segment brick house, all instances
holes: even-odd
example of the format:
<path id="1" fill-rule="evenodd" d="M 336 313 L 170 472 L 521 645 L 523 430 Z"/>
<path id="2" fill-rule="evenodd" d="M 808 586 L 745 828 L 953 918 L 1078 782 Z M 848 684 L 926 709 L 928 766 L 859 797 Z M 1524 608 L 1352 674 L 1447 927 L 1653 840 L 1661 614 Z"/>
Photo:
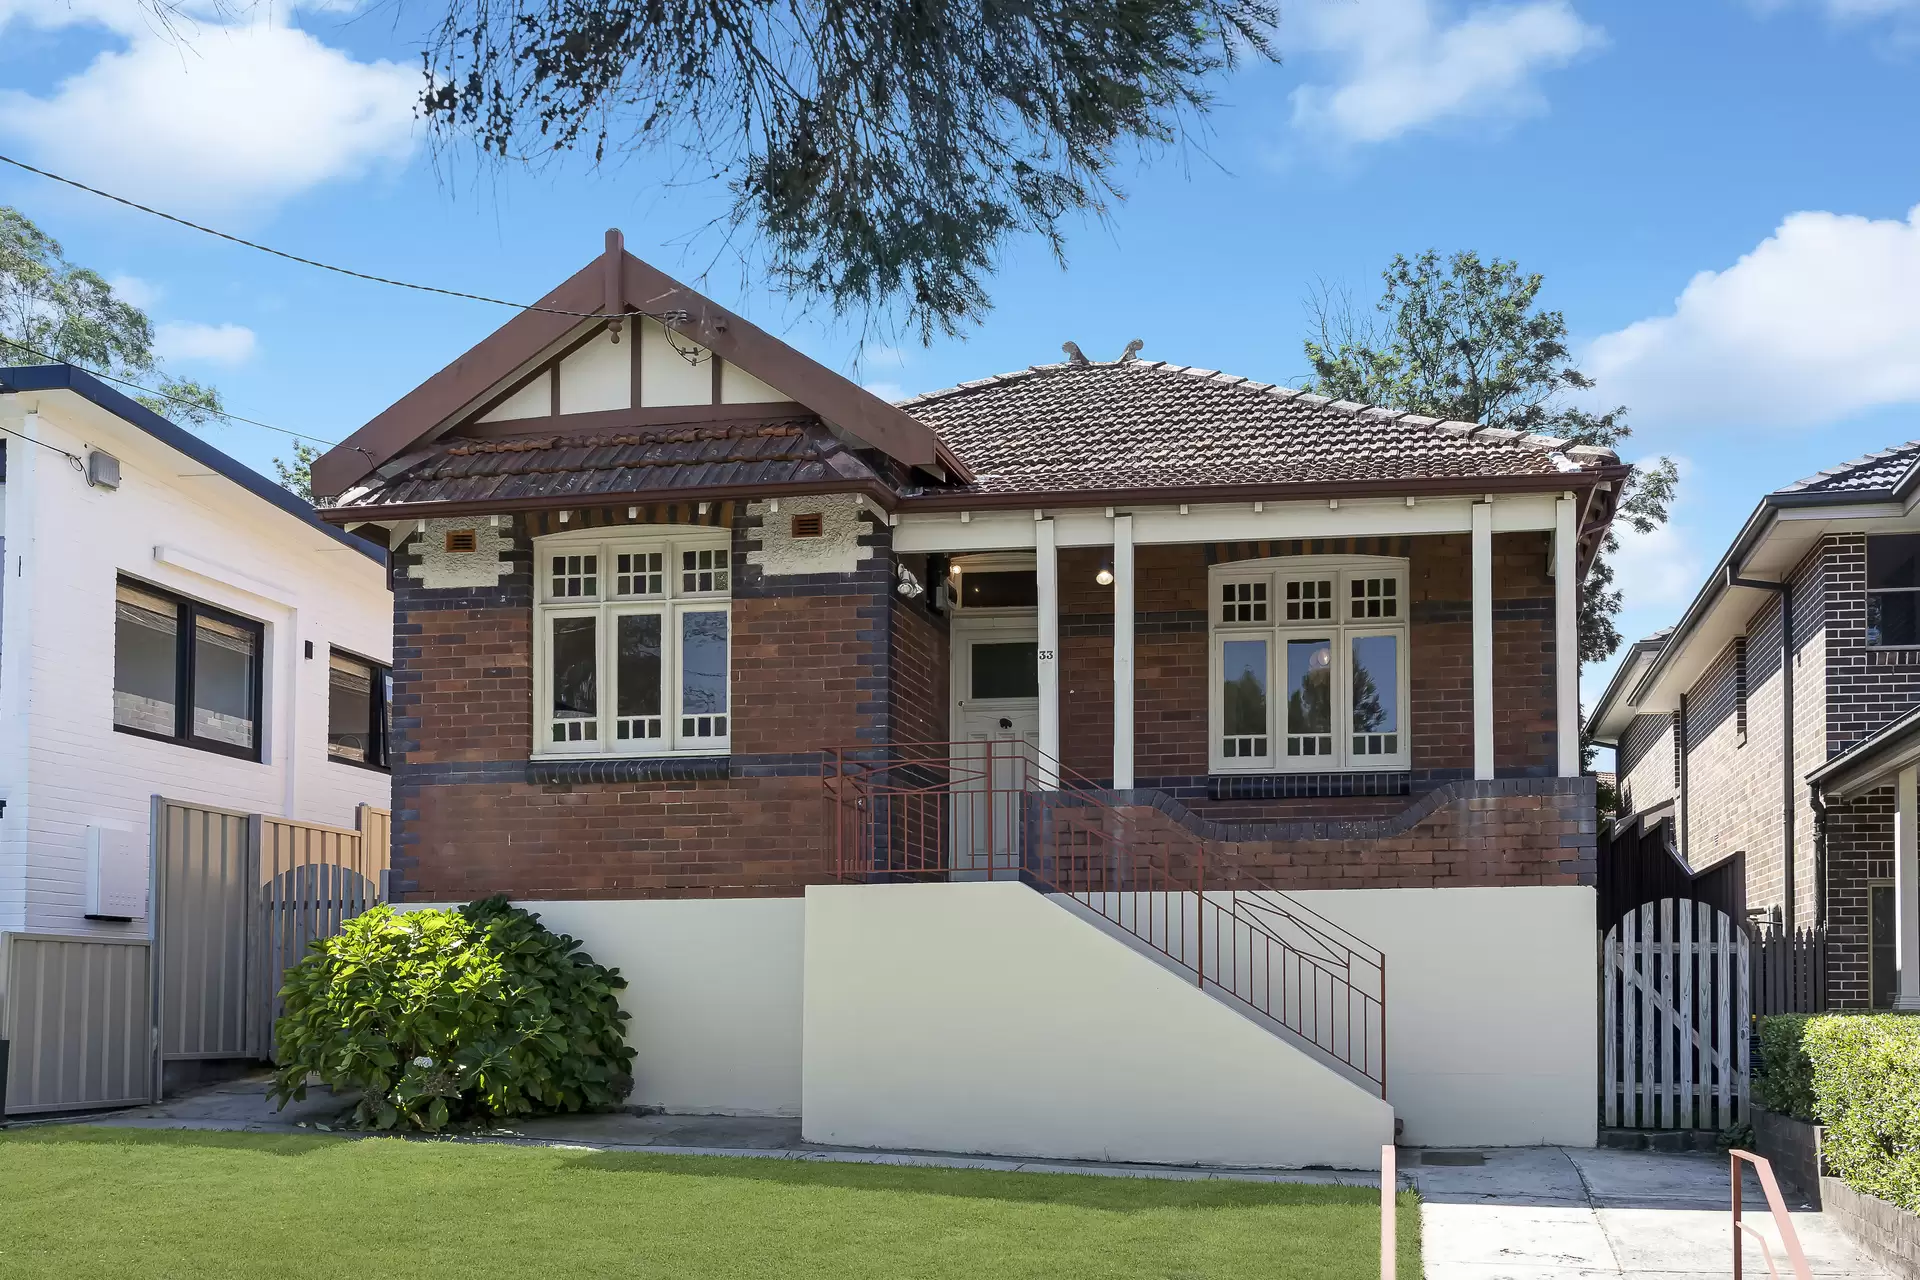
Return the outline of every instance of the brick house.
<path id="1" fill-rule="evenodd" d="M 1591 1142 L 1591 938 L 1593 905 L 1594 789 L 1578 768 L 1576 592 L 1627 471 L 1608 451 L 1348 403 L 1159 360 L 1067 358 L 890 405 L 634 258 L 611 232 L 605 254 L 328 453 L 313 469 L 330 518 L 394 552 L 395 892 L 433 902 L 505 890 L 570 920 L 706 900 L 705 945 L 725 901 L 805 901 L 806 1096 L 816 1097 L 817 983 L 832 971 L 815 911 L 837 911 L 834 938 L 895 926 L 934 886 L 1007 879 L 1098 904 L 1129 893 L 1199 891 L 1179 938 L 1125 926 L 1205 992 L 1216 979 L 1194 955 L 1219 890 L 1291 894 L 1342 929 L 1394 928 L 1413 983 L 1426 947 L 1460 965 L 1463 920 L 1544 922 L 1585 983 L 1566 1003 L 1573 1062 L 1517 1067 L 1541 1099 L 1522 1136 Z M 1408 1072 L 1387 1088 L 1387 1050 L 1307 1047 L 1390 1101 L 1418 1140 L 1501 1140 L 1472 1068 L 1421 1064 L 1407 1039 Z M 923 995 L 865 1018 L 864 1027 L 925 1013 Z M 1490 965 L 1449 978 L 1463 1000 Z M 881 1131 L 821 1121 L 842 1139 Z M 1493 1056 L 1485 1039 L 1448 1052 Z"/>
<path id="2" fill-rule="evenodd" d="M 1920 966 L 1899 959 L 1920 953 L 1920 914 L 1915 911 L 1914 765 L 1920 754 L 1920 530 L 1910 512 L 1920 492 L 1920 443 L 1909 443 L 1837 467 L 1765 495 L 1678 624 L 1633 645 L 1590 717 L 1593 738 L 1615 748 L 1622 808 L 1627 815 L 1671 815 L 1675 851 L 1696 875 L 1722 869 L 1744 888 L 1746 914 L 1767 927 L 1826 933 L 1826 1000 L 1832 1007 L 1920 1008 Z"/>

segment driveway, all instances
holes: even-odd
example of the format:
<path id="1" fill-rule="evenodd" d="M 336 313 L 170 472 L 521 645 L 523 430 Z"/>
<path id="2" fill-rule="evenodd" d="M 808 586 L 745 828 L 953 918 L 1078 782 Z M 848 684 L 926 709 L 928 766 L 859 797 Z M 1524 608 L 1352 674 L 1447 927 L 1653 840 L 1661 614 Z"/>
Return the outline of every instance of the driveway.
<path id="1" fill-rule="evenodd" d="M 1518 1148 L 1467 1152 L 1401 1151 L 1401 1170 L 1422 1192 L 1425 1269 L 1428 1280 L 1580 1280 L 1628 1277 L 1638 1280 L 1722 1280 L 1731 1274 L 1730 1177 L 1728 1158 L 1716 1155 L 1557 1148 Z M 1826 1280 L 1881 1280 L 1882 1275 L 1826 1220 L 1803 1205 L 1790 1215 L 1814 1276 Z M 1791 1275 L 1757 1180 L 1749 1172 L 1743 1192 L 1743 1212 L 1770 1240 L 1782 1275 Z M 1766 1260 L 1751 1242 L 1743 1258 L 1747 1276 L 1767 1277 Z"/>

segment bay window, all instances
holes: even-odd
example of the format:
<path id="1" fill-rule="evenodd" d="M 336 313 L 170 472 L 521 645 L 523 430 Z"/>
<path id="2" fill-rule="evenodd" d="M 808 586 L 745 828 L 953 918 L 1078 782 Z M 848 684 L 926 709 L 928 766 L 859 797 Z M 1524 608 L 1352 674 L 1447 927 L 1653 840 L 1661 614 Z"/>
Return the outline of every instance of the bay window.
<path id="1" fill-rule="evenodd" d="M 536 542 L 536 578 L 540 594 L 535 621 L 535 754 L 550 756 L 706 754 L 728 751 L 730 734 L 730 553 L 726 536 L 705 529 L 680 535 L 602 537 L 598 542 L 573 533 Z"/>
<path id="2" fill-rule="evenodd" d="M 1210 767 L 1214 772 L 1257 772 L 1403 769 L 1409 767 L 1406 561 L 1377 557 L 1289 557 L 1216 566 L 1209 574 L 1211 660 Z"/>

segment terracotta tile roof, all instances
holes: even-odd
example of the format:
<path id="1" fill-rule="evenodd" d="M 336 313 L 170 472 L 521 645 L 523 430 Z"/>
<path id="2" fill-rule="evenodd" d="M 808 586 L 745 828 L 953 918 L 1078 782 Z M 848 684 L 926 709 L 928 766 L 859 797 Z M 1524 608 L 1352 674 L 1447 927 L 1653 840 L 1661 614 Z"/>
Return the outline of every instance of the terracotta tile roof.
<path id="1" fill-rule="evenodd" d="M 451 437 L 385 468 L 391 476 L 376 478 L 342 496 L 339 505 L 363 508 L 422 503 L 473 502 L 637 494 L 722 487 L 872 480 L 875 472 L 812 417 L 650 428 L 620 428 L 589 434 L 544 434 L 484 439 Z"/>
<path id="2" fill-rule="evenodd" d="M 979 479 L 958 492 L 1035 493 L 1416 478 L 1551 475 L 1616 463 L 1612 452 L 1555 440 L 1349 403 L 1203 369 L 1136 360 L 1041 365 L 905 400 L 899 407 L 931 426 Z"/>
<path id="3" fill-rule="evenodd" d="M 1913 441 L 1861 457 L 1783 487 L 1778 493 L 1828 493 L 1843 494 L 1893 489 L 1920 457 L 1920 441 Z"/>

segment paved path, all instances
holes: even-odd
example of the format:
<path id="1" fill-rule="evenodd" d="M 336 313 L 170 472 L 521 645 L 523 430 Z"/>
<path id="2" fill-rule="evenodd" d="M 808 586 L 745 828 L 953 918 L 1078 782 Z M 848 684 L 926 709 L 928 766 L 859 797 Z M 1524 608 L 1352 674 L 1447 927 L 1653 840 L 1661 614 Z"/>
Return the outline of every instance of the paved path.
<path id="1" fill-rule="evenodd" d="M 1554 1148 L 1489 1149 L 1478 1167 L 1424 1164 L 1451 1154 L 1402 1151 L 1403 1171 L 1423 1194 L 1423 1233 L 1427 1280 L 1709 1280 L 1731 1275 L 1730 1174 L 1726 1156 Z M 1880 1280 L 1881 1276 L 1822 1215 L 1802 1207 L 1790 1215 L 1814 1276 L 1822 1280 Z M 1748 1174 L 1742 1207 L 1772 1242 L 1780 1272 L 1790 1274 L 1756 1179 Z M 1769 1275 L 1759 1247 L 1749 1244 L 1744 1260 L 1747 1276 Z"/>

